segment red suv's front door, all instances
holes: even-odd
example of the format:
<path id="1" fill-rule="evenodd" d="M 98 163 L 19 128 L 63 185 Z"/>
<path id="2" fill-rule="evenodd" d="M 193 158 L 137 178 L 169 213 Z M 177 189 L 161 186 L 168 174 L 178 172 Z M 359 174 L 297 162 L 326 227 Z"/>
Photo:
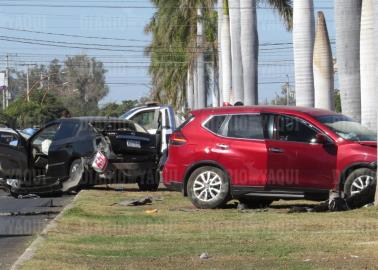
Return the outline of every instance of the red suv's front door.
<path id="1" fill-rule="evenodd" d="M 321 132 L 304 120 L 295 117 L 283 115 L 267 115 L 265 119 L 267 129 L 268 167 L 268 185 L 276 187 L 291 187 L 315 189 L 331 189 L 334 182 L 337 157 L 337 146 L 332 144 L 317 143 L 316 136 Z"/>
<path id="2" fill-rule="evenodd" d="M 222 137 L 217 138 L 216 148 L 217 148 L 219 162 L 225 167 L 231 178 L 232 186 L 254 186 L 258 187 L 265 186 L 267 181 L 266 170 L 268 156 L 263 131 L 261 116 L 257 114 L 241 114 L 239 115 L 230 115 L 222 130 Z"/>

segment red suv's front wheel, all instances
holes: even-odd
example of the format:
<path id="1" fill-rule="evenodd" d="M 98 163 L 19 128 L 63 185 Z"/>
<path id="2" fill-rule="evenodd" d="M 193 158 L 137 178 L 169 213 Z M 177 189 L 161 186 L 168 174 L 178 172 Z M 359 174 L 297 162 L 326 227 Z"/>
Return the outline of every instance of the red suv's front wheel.
<path id="1" fill-rule="evenodd" d="M 196 169 L 191 175 L 188 182 L 188 195 L 194 205 L 199 208 L 216 208 L 226 204 L 229 198 L 230 185 L 227 176 L 221 169 L 214 167 L 207 166 Z"/>
<path id="2" fill-rule="evenodd" d="M 359 193 L 363 190 L 371 186 L 375 187 L 376 183 L 376 173 L 374 170 L 367 168 L 359 168 L 361 169 L 357 169 L 350 174 L 347 178 L 344 187 L 344 191 L 347 197 L 349 197 L 355 195 Z"/>

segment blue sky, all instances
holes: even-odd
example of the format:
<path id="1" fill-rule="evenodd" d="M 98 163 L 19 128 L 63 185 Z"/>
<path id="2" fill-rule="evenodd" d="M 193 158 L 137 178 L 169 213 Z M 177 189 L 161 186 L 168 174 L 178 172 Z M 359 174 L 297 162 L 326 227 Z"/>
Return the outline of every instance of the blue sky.
<path id="1" fill-rule="evenodd" d="M 153 14 L 154 10 L 149 0 L 115 0 L 111 1 L 87 0 L 44 0 L 14 0 L 0 2 L 0 64 L 5 67 L 5 55 L 9 52 L 11 65 L 18 69 L 25 69 L 21 64 L 30 63 L 46 64 L 54 58 L 64 59 L 66 55 L 71 55 L 83 53 L 94 56 L 105 63 L 105 67 L 108 71 L 106 76 L 110 89 L 110 93 L 101 103 L 117 102 L 127 99 L 136 99 L 147 94 L 150 86 L 150 79 L 148 75 L 148 67 L 149 59 L 144 55 L 143 51 L 151 38 L 144 33 L 144 28 Z M 292 35 L 286 31 L 278 14 L 270 9 L 258 9 L 259 34 L 261 46 L 260 50 L 259 85 L 260 100 L 271 99 L 276 92 L 280 92 L 281 85 L 289 79 L 292 85 L 294 80 L 292 45 L 271 46 L 270 43 L 292 43 Z M 331 39 L 334 39 L 333 0 L 315 0 L 316 11 L 320 9 L 325 12 Z M 59 45 L 81 47 L 83 48 L 53 47 L 27 43 L 45 43 L 45 41 L 61 42 Z M 9 29 L 21 29 L 40 32 L 74 35 L 77 37 L 55 35 L 11 30 Z M 89 49 L 97 46 L 92 44 L 104 44 L 109 46 L 101 48 L 116 50 L 97 50 Z M 113 6 L 113 8 L 90 8 L 86 6 Z M 14 38 L 25 43 L 5 41 Z M 77 36 L 100 37 L 96 39 Z M 47 5 L 59 5 L 59 7 L 52 7 Z M 81 5 L 81 8 L 70 6 Z M 6 6 L 9 4 L 18 6 Z M 34 7 L 29 5 L 39 5 Z"/>

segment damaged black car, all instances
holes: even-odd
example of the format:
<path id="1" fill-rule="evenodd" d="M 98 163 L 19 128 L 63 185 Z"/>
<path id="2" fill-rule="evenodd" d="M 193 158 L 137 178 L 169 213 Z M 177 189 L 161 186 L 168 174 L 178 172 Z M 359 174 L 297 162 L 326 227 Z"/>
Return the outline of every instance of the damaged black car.
<path id="1" fill-rule="evenodd" d="M 67 192 L 85 187 L 101 184 L 128 183 L 138 183 L 140 190 L 147 191 L 156 191 L 159 185 L 159 179 L 157 171 L 160 149 L 159 135 L 151 135 L 142 127 L 134 122 L 117 118 L 93 117 L 59 119 L 48 124 L 28 139 L 15 130 L 18 138 L 11 144 L 0 144 L 0 184 L 6 187 L 13 195 L 28 194 L 48 194 L 58 192 Z"/>

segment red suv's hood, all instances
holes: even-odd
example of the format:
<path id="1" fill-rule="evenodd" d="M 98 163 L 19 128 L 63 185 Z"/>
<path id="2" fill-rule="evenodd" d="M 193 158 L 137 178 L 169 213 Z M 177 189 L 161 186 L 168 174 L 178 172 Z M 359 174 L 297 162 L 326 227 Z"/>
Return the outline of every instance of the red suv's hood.
<path id="1" fill-rule="evenodd" d="M 377 148 L 377 142 L 369 141 L 359 141 L 358 143 L 364 146 L 368 146 Z"/>

